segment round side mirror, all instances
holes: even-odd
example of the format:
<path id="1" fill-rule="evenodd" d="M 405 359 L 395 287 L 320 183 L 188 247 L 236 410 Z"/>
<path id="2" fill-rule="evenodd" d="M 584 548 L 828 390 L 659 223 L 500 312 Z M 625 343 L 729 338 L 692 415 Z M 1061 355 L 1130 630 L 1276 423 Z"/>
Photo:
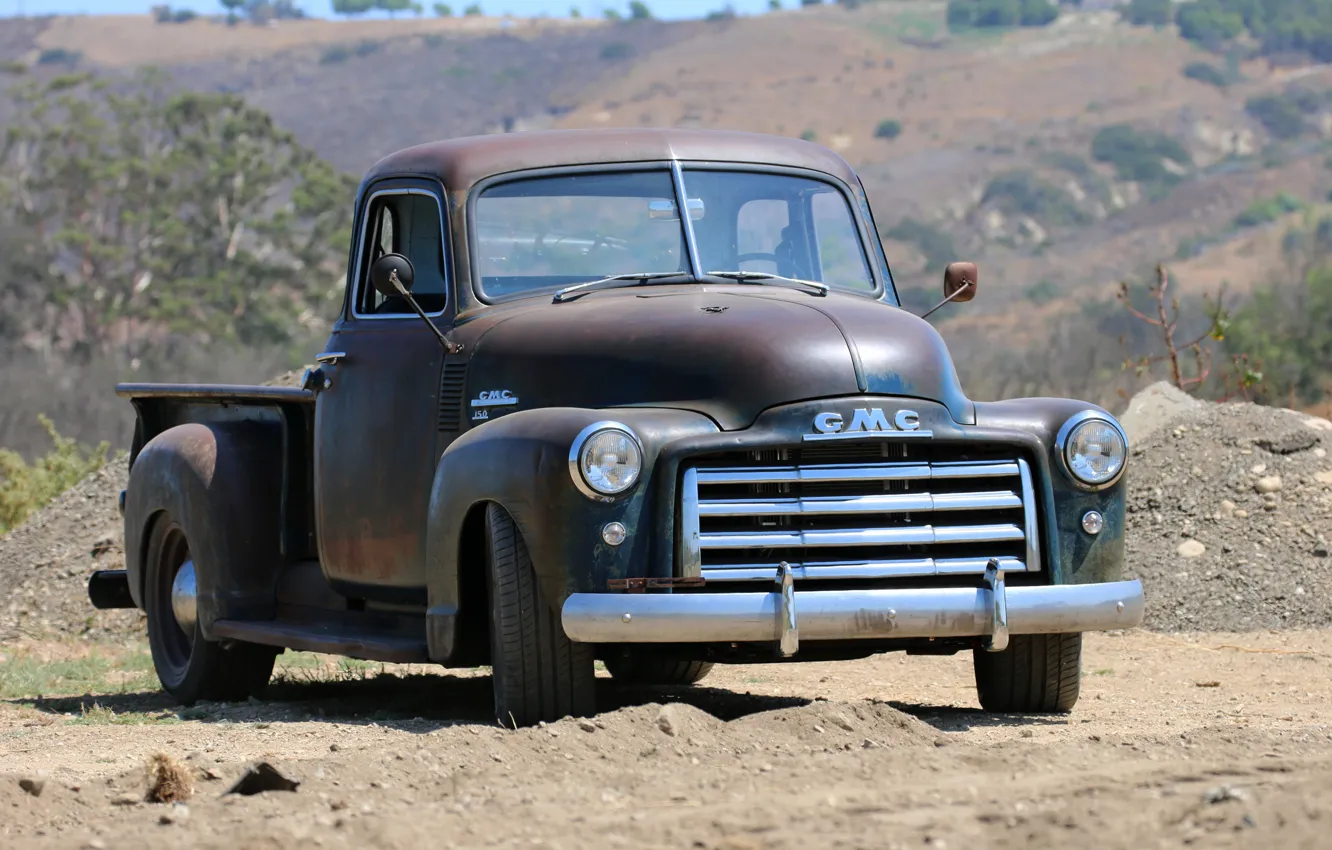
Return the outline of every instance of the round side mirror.
<path id="1" fill-rule="evenodd" d="M 411 290 L 414 279 L 414 271 L 411 262 L 403 255 L 391 253 L 378 258 L 370 269 L 370 281 L 377 291 L 386 297 L 400 297 Z"/>
<path id="2" fill-rule="evenodd" d="M 978 270 L 976 264 L 969 262 L 953 262 L 948 265 L 944 274 L 943 291 L 944 297 L 958 303 L 972 300 L 976 294 L 978 279 Z"/>

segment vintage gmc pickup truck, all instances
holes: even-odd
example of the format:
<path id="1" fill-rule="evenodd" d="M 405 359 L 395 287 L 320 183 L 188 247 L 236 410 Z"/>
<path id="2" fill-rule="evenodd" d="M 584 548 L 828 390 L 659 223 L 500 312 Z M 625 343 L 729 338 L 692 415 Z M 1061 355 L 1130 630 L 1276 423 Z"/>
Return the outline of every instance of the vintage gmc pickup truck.
<path id="1" fill-rule="evenodd" d="M 813 143 L 752 134 L 677 130 L 604 130 L 506 134 L 425 144 L 388 156 L 367 173 L 357 195 L 343 309 L 302 388 L 129 384 L 116 388 L 138 411 L 123 511 L 127 570 L 95 573 L 88 586 L 94 606 L 144 609 L 157 674 L 177 700 L 244 698 L 262 690 L 283 647 L 385 661 L 492 667 L 496 718 L 517 725 L 594 711 L 594 659 L 621 681 L 688 685 L 718 662 L 849 659 L 886 651 L 972 654 L 981 707 L 994 712 L 1069 711 L 1079 695 L 1082 631 L 1130 628 L 1143 619 L 1142 585 L 1122 579 L 1127 438 L 1107 410 L 1068 399 L 968 400 L 938 332 L 901 308 L 861 182 L 842 158 Z M 944 300 L 967 301 L 976 293 L 976 267 L 956 262 L 945 273 Z"/>

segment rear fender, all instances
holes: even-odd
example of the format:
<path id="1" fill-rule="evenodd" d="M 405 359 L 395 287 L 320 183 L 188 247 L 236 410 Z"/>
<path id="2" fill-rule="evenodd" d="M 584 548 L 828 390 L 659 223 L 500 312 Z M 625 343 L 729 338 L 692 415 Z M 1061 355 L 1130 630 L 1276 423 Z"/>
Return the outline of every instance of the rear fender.
<path id="1" fill-rule="evenodd" d="M 212 639 L 211 628 L 216 619 L 266 619 L 274 615 L 276 581 L 283 561 L 280 551 L 280 510 L 282 490 L 282 435 L 280 422 L 187 423 L 169 428 L 147 441 L 138 453 L 131 471 L 124 518 L 126 562 L 130 591 L 136 606 L 143 609 L 147 543 L 153 524 L 169 513 L 184 528 L 196 568 L 199 619 L 205 638 Z"/>

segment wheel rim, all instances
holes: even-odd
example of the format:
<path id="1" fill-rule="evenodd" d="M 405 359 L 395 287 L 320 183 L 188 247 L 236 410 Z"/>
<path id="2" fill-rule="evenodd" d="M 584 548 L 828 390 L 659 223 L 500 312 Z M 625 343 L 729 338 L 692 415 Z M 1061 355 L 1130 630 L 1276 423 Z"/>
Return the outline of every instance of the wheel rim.
<path id="1" fill-rule="evenodd" d="M 160 639 L 159 644 L 167 666 L 181 676 L 189 663 L 195 632 L 196 607 L 194 594 L 195 572 L 186 537 L 178 525 L 173 521 L 164 533 L 154 574 L 156 578 L 155 613 Z"/>

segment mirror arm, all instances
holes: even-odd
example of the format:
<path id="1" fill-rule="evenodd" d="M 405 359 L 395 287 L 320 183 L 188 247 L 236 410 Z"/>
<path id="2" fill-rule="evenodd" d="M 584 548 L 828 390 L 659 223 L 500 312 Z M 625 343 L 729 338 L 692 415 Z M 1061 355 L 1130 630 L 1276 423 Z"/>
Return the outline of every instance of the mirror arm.
<path id="1" fill-rule="evenodd" d="M 975 286 L 975 282 L 967 282 L 965 285 L 960 287 L 933 307 L 920 315 L 920 318 L 926 318 L 941 307 L 953 300 L 961 294 L 971 288 Z"/>
<path id="2" fill-rule="evenodd" d="M 429 318 L 411 294 L 399 280 L 396 269 L 390 272 L 390 282 L 401 296 L 406 300 L 420 318 L 431 330 L 446 354 L 455 354 L 462 350 L 463 344 L 450 342 L 446 337 Z"/>

